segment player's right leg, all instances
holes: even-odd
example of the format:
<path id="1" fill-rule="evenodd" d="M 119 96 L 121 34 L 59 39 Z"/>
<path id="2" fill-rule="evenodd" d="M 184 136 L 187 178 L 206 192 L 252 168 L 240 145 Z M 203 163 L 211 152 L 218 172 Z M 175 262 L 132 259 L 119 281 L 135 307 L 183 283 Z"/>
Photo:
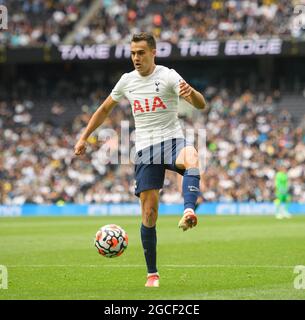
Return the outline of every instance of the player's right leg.
<path id="1" fill-rule="evenodd" d="M 156 223 L 158 215 L 159 191 L 163 186 L 165 174 L 165 169 L 164 165 L 158 164 L 146 164 L 141 162 L 136 163 L 135 172 L 136 184 L 135 193 L 140 199 L 142 216 L 141 233 L 141 238 L 147 269 L 147 281 L 145 286 L 150 287 L 159 287 L 159 276 L 156 263 L 156 250 L 157 244 Z"/>
<path id="2" fill-rule="evenodd" d="M 144 252 L 147 268 L 147 281 L 145 285 L 147 287 L 159 287 L 159 275 L 157 270 L 156 257 L 157 238 L 156 231 L 156 224 L 158 215 L 159 193 L 158 188 L 153 190 L 147 190 L 140 193 L 141 210 L 142 214 L 141 236 L 142 244 Z"/>

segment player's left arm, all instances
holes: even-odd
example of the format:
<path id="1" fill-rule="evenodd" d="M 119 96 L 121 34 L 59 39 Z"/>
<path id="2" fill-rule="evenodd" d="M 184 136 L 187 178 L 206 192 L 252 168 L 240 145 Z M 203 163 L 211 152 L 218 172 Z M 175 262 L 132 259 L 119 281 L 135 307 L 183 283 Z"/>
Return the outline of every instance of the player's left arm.
<path id="1" fill-rule="evenodd" d="M 206 106 L 206 102 L 202 94 L 196 90 L 187 83 L 185 81 L 181 81 L 179 85 L 179 96 L 180 96 L 185 99 L 185 100 L 196 108 L 199 109 L 204 109 Z"/>

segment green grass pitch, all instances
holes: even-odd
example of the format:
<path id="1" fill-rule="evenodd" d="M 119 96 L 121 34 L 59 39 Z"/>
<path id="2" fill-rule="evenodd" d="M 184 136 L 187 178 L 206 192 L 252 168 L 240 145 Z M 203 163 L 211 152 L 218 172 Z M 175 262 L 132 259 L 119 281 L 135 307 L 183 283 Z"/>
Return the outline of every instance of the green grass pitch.
<path id="1" fill-rule="evenodd" d="M 294 217 L 289 220 L 277 220 L 273 217 L 245 216 L 199 216 L 199 225 L 195 228 L 184 233 L 177 228 L 179 216 L 160 216 L 157 224 L 158 240 L 158 263 L 160 275 L 160 288 L 144 288 L 146 271 L 139 233 L 140 217 L 44 217 L 0 218 L 0 265 L 6 265 L 8 272 L 8 289 L 0 289 L 0 299 L 108 299 L 112 300 L 129 299 L 166 299 L 170 300 L 189 299 L 305 299 L 305 289 L 294 289 L 294 280 L 297 275 L 293 273 L 295 265 L 305 265 L 305 216 Z M 115 223 L 122 226 L 129 234 L 129 246 L 121 257 L 109 259 L 99 255 L 93 244 L 94 235 L 101 225 Z"/>

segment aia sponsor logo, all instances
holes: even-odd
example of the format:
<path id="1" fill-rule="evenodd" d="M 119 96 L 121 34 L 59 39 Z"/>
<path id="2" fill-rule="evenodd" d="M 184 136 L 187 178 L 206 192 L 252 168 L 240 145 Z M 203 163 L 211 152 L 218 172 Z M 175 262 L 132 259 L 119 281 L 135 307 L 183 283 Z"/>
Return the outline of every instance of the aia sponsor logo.
<path id="1" fill-rule="evenodd" d="M 144 105 L 143 103 L 141 104 L 140 100 L 134 100 L 133 105 L 133 112 L 134 114 L 139 113 L 150 112 L 154 112 L 159 108 L 163 109 L 167 109 L 166 105 L 164 103 L 160 97 L 154 97 L 152 103 L 149 103 L 149 99 L 144 99 Z"/>

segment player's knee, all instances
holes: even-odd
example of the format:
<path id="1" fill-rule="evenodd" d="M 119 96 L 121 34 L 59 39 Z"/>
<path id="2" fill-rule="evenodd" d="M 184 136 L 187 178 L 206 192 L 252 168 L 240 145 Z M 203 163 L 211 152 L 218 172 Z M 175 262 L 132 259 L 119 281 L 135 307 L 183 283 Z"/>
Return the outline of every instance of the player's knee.
<path id="1" fill-rule="evenodd" d="M 199 166 L 199 158 L 198 153 L 196 149 L 192 147 L 187 147 L 182 151 L 182 155 L 178 157 L 177 162 L 176 160 L 176 164 L 179 168 L 179 166 L 184 169 L 194 168 L 198 168 Z"/>
<path id="2" fill-rule="evenodd" d="M 199 163 L 197 151 L 196 150 L 196 154 L 195 154 L 191 157 L 185 162 L 185 169 L 196 168 L 200 167 L 199 166 Z"/>

